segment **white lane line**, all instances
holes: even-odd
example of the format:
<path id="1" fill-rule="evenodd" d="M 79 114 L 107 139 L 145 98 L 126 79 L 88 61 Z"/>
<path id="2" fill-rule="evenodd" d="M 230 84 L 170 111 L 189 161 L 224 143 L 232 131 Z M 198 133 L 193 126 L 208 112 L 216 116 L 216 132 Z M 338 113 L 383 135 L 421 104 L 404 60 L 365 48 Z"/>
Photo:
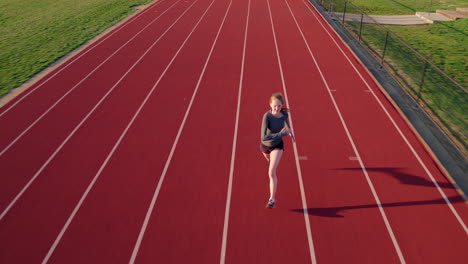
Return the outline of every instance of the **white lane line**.
<path id="1" fill-rule="evenodd" d="M 315 65 L 319 72 L 323 82 L 327 89 L 332 102 L 341 121 L 343 127 L 355 153 L 357 161 L 358 161 L 369 186 L 376 202 L 388 232 L 390 236 L 395 249 L 400 261 L 402 264 L 406 263 L 397 240 L 395 236 L 385 212 L 382 205 L 379 197 L 370 178 L 360 155 L 346 123 L 343 117 L 334 97 L 318 63 L 304 35 L 302 30 L 299 25 L 294 14 L 291 9 L 289 4 L 287 0 L 286 3 L 291 14 L 302 37 L 313 60 Z"/>
<path id="2" fill-rule="evenodd" d="M 45 80 L 39 85 L 35 88 L 31 90 L 23 96 L 13 104 L 0 114 L 0 118 L 1 117 L 6 113 L 9 111 L 24 99 L 43 85 L 52 79 L 61 72 L 92 50 L 101 44 L 119 31 L 127 26 L 133 22 L 139 17 L 164 1 L 165 0 L 160 0 L 152 6 L 144 10 L 140 13 L 136 15 L 120 27 L 118 28 L 107 36 L 99 41 L 87 50 L 74 59 L 68 62 L 56 72 L 51 76 Z"/>
<path id="3" fill-rule="evenodd" d="M 242 91 L 244 71 L 245 59 L 247 40 L 249 22 L 250 10 L 250 0 L 249 0 L 248 5 L 247 13 L 245 30 L 244 39 L 242 60 L 238 94 L 238 95 L 235 124 L 234 128 L 233 145 L 231 156 L 230 168 L 227 195 L 224 222 L 221 252 L 220 260 L 220 264 L 225 264 L 228 230 L 229 218 L 230 211 L 230 207 L 232 192 L 232 186 L 234 170 L 236 149 L 237 145 L 238 129 L 240 110 Z"/>
<path id="4" fill-rule="evenodd" d="M 135 263 L 136 258 L 138 254 L 143 238 L 146 230 L 157 199 L 162 185 L 164 181 L 167 172 L 180 137 L 185 125 L 185 123 L 189 114 L 202 80 L 218 38 L 225 22 L 227 16 L 232 4 L 232 0 L 231 0 L 227 9 L 212 46 L 194 91 L 182 122 L 180 126 L 169 155 L 166 161 L 164 169 L 161 175 L 154 193 L 149 207 L 136 242 L 131 258 L 129 262 L 131 264 Z M 215 2 L 213 1 L 210 6 Z M 206 14 L 207 10 L 203 16 Z"/>
<path id="5" fill-rule="evenodd" d="M 298 178 L 301 195 L 303 209 L 307 235 L 310 254 L 311 262 L 313 264 L 317 263 L 313 242 L 310 224 L 307 202 L 304 188 L 303 181 L 302 173 L 300 165 L 298 152 L 297 147 L 297 141 L 293 141 L 293 148 L 294 152 Z M 271 25 L 272 29 L 275 46 L 276 52 L 281 78 L 283 88 L 286 101 L 290 102 L 288 98 L 286 85 L 285 83 L 281 60 L 275 31 L 270 7 L 269 0 L 267 0 Z M 291 129 L 294 133 L 294 128 L 293 124 L 292 113 L 290 113 L 289 118 Z"/>
<path id="6" fill-rule="evenodd" d="M 186 11 L 179 16 L 179 17 L 147 50 L 134 64 L 114 85 L 101 99 L 94 107 L 86 116 L 74 129 L 62 143 L 54 152 L 23 188 L 15 197 L 13 200 L 2 213 L 0 216 L 0 222 L 11 208 L 30 186 L 40 174 L 47 166 L 70 139 L 101 104 L 115 88 L 128 74 L 145 56 L 154 46 L 178 21 L 198 0 L 192 3 L 186 10 Z"/>
<path id="7" fill-rule="evenodd" d="M 419 163 L 431 180 L 438 191 L 461 226 L 464 230 L 467 235 L 468 233 L 468 228 L 441 188 L 434 177 L 411 144 L 394 120 L 381 101 L 377 96 L 373 90 L 368 83 L 357 69 L 346 53 L 342 49 L 332 36 L 329 31 L 317 17 L 315 13 L 310 9 L 310 5 L 312 5 L 316 11 L 320 14 L 318 10 L 309 2 L 303 2 L 321 25 L 345 57 L 354 70 L 359 76 L 364 83 L 368 88 L 393 125 L 405 142 Z"/>
<path id="8" fill-rule="evenodd" d="M 176 4 L 182 0 L 179 0 L 176 2 L 165 11 L 162 13 L 130 39 L 118 49 L 113 53 L 105 60 L 79 82 L 75 85 L 66 93 L 51 106 L 39 117 L 30 125 L 18 136 L 6 147 L 0 152 L 0 157 L 9 149 L 42 119 L 44 117 L 53 109 L 66 97 L 82 83 L 86 80 L 96 71 L 102 66 L 110 59 L 122 49 L 142 32 L 168 11 Z"/>
<path id="9" fill-rule="evenodd" d="M 185 45 L 186 43 L 200 23 L 205 15 L 207 13 L 214 1 L 207 8 L 205 12 L 198 21 L 192 29 L 192 30 L 181 45 L 167 66 L 143 101 L 138 109 L 117 141 L 108 155 L 106 159 L 102 164 L 99 170 L 90 183 L 63 227 L 47 254 L 42 263 L 43 264 L 47 263 L 52 255 L 64 234 L 73 220 L 75 216 L 81 207 L 81 206 L 94 186 L 95 183 L 98 179 L 122 141 L 125 136 L 132 125 L 144 107 L 156 88 L 171 66 Z M 198 1 L 194 1 L 186 11 L 187 11 Z M 182 13 L 181 17 L 184 15 Z"/>

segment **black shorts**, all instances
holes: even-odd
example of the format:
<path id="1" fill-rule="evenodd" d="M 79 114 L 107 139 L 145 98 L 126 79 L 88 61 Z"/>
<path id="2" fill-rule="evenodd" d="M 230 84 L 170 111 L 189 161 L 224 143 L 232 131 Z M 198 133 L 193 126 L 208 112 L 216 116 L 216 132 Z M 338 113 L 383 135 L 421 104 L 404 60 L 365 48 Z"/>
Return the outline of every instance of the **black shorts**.
<path id="1" fill-rule="evenodd" d="M 278 145 L 271 147 L 266 146 L 261 143 L 260 144 L 260 148 L 262 152 L 266 154 L 270 154 L 274 149 L 279 149 L 284 150 L 284 145 L 282 140 Z"/>

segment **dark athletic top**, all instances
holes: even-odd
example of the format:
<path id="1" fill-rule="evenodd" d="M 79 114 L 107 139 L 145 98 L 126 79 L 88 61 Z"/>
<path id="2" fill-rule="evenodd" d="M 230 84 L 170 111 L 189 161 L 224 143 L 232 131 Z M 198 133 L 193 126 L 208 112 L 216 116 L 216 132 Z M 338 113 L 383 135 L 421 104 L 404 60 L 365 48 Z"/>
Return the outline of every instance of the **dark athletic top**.
<path id="1" fill-rule="evenodd" d="M 280 131 L 285 127 L 289 129 L 291 128 L 287 120 L 289 116 L 287 112 L 282 112 L 283 117 L 276 117 L 271 113 L 271 109 L 264 114 L 262 122 L 261 133 L 261 143 L 266 146 L 271 147 L 278 145 L 282 141 L 282 137 L 288 134 Z"/>

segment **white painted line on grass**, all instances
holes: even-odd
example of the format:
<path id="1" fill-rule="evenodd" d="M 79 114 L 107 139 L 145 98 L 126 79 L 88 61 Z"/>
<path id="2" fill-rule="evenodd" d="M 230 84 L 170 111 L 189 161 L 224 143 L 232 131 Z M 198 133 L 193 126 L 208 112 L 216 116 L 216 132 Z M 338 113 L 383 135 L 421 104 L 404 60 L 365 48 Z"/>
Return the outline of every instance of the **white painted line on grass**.
<path id="1" fill-rule="evenodd" d="M 300 165 L 297 147 L 297 140 L 292 142 L 294 152 L 297 171 L 302 202 L 305 223 L 308 241 L 310 256 L 312 264 L 316 264 L 317 263 L 315 251 L 312 236 L 309 217 L 307 202 L 303 181 L 302 173 Z M 285 83 L 281 60 L 278 47 L 276 35 L 273 22 L 269 0 L 267 0 L 268 7 L 270 19 L 273 35 L 280 74 L 281 76 L 282 84 L 286 101 L 289 102 L 286 85 Z M 292 113 L 290 113 L 289 120 L 291 128 L 294 134 L 294 129 L 292 117 Z"/>
<path id="2" fill-rule="evenodd" d="M 161 175 L 154 193 L 139 234 L 129 263 L 131 264 L 135 263 L 136 258 L 138 254 L 140 247 L 152 213 L 162 185 L 163 183 L 168 169 L 179 140 L 185 125 L 185 123 L 189 114 L 202 80 L 210 59 L 215 46 L 231 6 L 233 0 L 231 0 L 213 43 L 198 81 L 188 106 L 184 117 L 180 126 L 169 155 L 166 161 L 165 166 Z M 202 17 L 203 18 L 208 11 L 208 8 Z M 211 6 L 215 2 L 215 0 L 209 5 Z M 201 22 L 201 18 L 197 24 Z"/>
<path id="3" fill-rule="evenodd" d="M 310 9 L 310 5 L 320 14 L 318 10 L 311 3 L 307 1 L 307 3 L 303 2 L 321 25 L 339 49 L 367 87 L 383 110 L 393 125 L 405 142 L 417 160 L 431 180 L 455 217 L 458 221 L 464 230 L 467 235 L 468 233 L 468 228 L 443 191 L 437 182 L 434 177 L 411 144 L 394 120 L 383 104 L 372 89 L 368 83 L 357 69 L 350 59 L 345 53 L 332 36 L 329 31 L 317 17 L 315 13 Z"/>
<path id="4" fill-rule="evenodd" d="M 106 40 L 125 27 L 133 22 L 139 17 L 141 16 L 152 8 L 158 5 L 165 0 L 160 0 L 152 6 L 137 14 L 123 25 L 119 27 L 113 32 L 104 38 L 100 40 L 94 45 L 77 57 L 69 62 L 68 62 L 55 73 L 44 81 L 39 85 L 38 86 L 27 93 L 17 101 L 0 114 L 0 118 L 1 117 L 6 113 L 9 111 L 24 99 L 39 88 L 57 75 L 69 66 L 71 65 L 89 52 L 101 44 Z"/>
<path id="5" fill-rule="evenodd" d="M 67 96 L 76 88 L 87 79 L 96 71 L 110 59 L 129 43 L 148 27 L 152 24 L 158 19 L 165 13 L 171 9 L 174 5 L 181 1 L 179 0 L 176 2 L 165 11 L 162 13 L 150 23 L 142 29 L 118 49 L 113 53 L 105 60 L 79 82 L 75 85 L 59 99 L 51 106 L 40 116 L 30 125 L 18 136 L 5 148 L 0 152 L 0 157 L 9 149 L 20 139 L 35 125 L 53 109 Z M 137 62 L 138 63 L 139 59 Z"/>
<path id="6" fill-rule="evenodd" d="M 238 129 L 240 110 L 241 99 L 243 82 L 244 69 L 248 30 L 250 10 L 250 0 L 249 0 L 248 5 L 246 22 L 244 38 L 243 51 L 240 77 L 238 95 L 236 114 L 235 124 L 234 128 L 233 145 L 231 156 L 231 160 L 230 167 L 228 187 L 225 211 L 221 251 L 220 264 L 225 264 L 227 242 L 228 230 L 229 219 L 231 198 L 232 194 L 232 186 L 234 171 L 237 142 Z"/>
<path id="7" fill-rule="evenodd" d="M 388 232 L 390 236 L 399 259 L 402 264 L 406 263 L 400 248 L 382 205 L 372 182 L 369 176 L 355 144 L 350 132 L 338 106 L 335 99 L 316 59 L 304 35 L 302 30 L 299 25 L 294 14 L 291 9 L 289 4 L 287 0 L 286 3 L 290 12 L 303 39 L 318 71 L 319 71 L 321 78 L 329 93 L 329 95 L 339 117 L 343 127 L 355 153 L 357 160 L 359 163 L 364 174 L 368 184 L 371 190 L 385 224 Z"/>
<path id="8" fill-rule="evenodd" d="M 193 5 L 196 1 L 192 5 L 187 8 L 185 12 L 181 15 L 179 17 L 147 50 L 133 65 L 114 85 L 101 99 L 86 116 L 82 120 L 74 129 L 62 143 L 54 152 L 42 166 L 29 181 L 10 203 L 0 216 L 0 222 L 11 208 L 24 193 L 40 174 L 47 166 L 70 139 L 101 104 L 115 88 L 126 76 L 143 58 L 154 46 L 176 23 Z"/>

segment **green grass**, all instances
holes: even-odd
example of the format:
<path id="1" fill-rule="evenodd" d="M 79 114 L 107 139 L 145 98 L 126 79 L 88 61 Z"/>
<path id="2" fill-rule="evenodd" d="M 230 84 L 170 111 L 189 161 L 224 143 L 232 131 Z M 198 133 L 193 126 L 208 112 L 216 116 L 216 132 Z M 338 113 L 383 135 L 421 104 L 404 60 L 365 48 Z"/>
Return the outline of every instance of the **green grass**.
<path id="1" fill-rule="evenodd" d="M 433 62 L 440 68 L 463 86 L 468 88 L 468 62 L 467 58 L 468 54 L 468 19 L 444 22 L 421 26 L 387 26 L 387 28 L 396 34 Z"/>
<path id="2" fill-rule="evenodd" d="M 386 26 L 389 30 L 393 32 L 430 60 L 464 87 L 468 87 L 468 64 L 467 60 L 468 48 L 468 19 L 461 19 L 456 21 L 451 21 L 419 26 Z M 397 13 L 402 13 L 398 10 L 410 9 L 419 10 L 423 9 L 431 1 L 425 0 L 350 0 L 359 7 L 367 7 L 363 9 L 376 13 L 389 15 Z M 437 8 L 444 7 L 468 7 L 468 0 L 433 0 L 433 6 Z M 337 10 L 344 9 L 344 0 L 334 0 L 335 6 L 340 6 Z M 354 10 L 348 6 L 346 11 L 351 12 Z M 324 0 L 325 3 L 331 0 Z M 355 9 L 355 13 L 359 13 Z"/>
<path id="3" fill-rule="evenodd" d="M 130 7 L 151 2 L 151 0 L 40 0 L 29 1 L 8 0 L 0 0 L 0 97 L 26 81 L 49 65 L 54 62 L 136 10 Z"/>
<path id="4" fill-rule="evenodd" d="M 464 0 L 395 0 L 351 0 L 351 4 L 352 3 L 360 8 L 368 14 L 379 15 L 400 15 L 413 14 L 416 12 L 434 12 L 438 9 L 447 9 L 464 8 L 468 8 L 468 1 Z M 432 9 L 431 6 L 431 1 L 432 3 Z"/>
<path id="5" fill-rule="evenodd" d="M 385 51 L 385 63 L 399 78 L 403 82 L 408 86 L 415 97 L 422 99 L 431 110 L 452 133 L 457 138 L 465 145 L 465 151 L 468 145 L 468 95 L 430 65 L 424 66 L 425 62 L 411 50 L 390 34 Z M 412 46 L 419 46 L 421 41 L 426 48 L 422 50 L 430 53 L 434 61 L 441 60 L 452 71 L 458 71 L 456 75 L 461 82 L 466 84 L 467 79 L 466 44 L 466 36 L 456 39 L 460 36 L 455 29 L 468 27 L 466 21 L 453 21 L 435 25 L 419 27 L 414 27 L 414 30 L 427 30 L 425 39 L 423 33 L 412 41 Z M 362 33 L 363 43 L 371 49 L 377 57 L 381 57 L 385 44 L 386 32 L 381 26 L 370 24 L 363 24 Z M 431 30 L 448 30 L 457 32 L 457 37 L 448 35 L 449 40 L 438 44 L 431 34 Z M 346 24 L 353 32 L 359 32 L 359 23 L 347 22 Z M 453 49 L 460 53 L 447 60 L 447 55 Z M 403 39 L 414 37 L 415 32 L 408 31 Z M 402 27 L 390 28 L 396 31 Z M 448 61 L 458 61 L 454 63 Z M 425 71 L 423 84 L 423 75 Z"/>

